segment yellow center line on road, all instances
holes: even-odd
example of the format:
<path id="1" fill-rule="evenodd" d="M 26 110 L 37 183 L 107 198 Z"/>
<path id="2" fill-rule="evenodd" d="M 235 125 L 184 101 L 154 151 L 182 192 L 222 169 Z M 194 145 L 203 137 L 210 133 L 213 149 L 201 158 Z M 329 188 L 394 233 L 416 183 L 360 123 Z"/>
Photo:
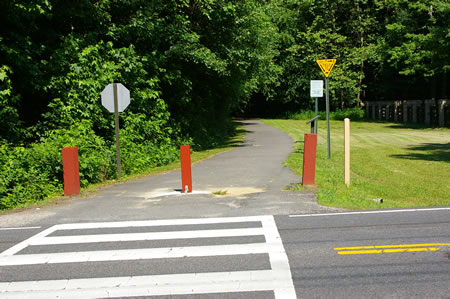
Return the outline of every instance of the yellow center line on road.
<path id="1" fill-rule="evenodd" d="M 450 243 L 427 243 L 425 244 L 410 244 L 390 245 L 380 245 L 368 246 L 364 246 L 348 247 L 334 248 L 334 250 L 345 250 L 364 249 L 370 249 L 389 248 L 395 248 L 414 247 L 419 247 L 438 246 L 450 246 Z"/>
<path id="2" fill-rule="evenodd" d="M 381 253 L 384 251 L 382 250 L 357 250 L 353 251 L 338 251 L 337 253 L 341 255 L 345 255 L 360 254 L 376 254 Z"/>
<path id="3" fill-rule="evenodd" d="M 429 251 L 438 251 L 441 249 L 438 247 L 432 247 L 430 248 L 413 248 L 391 249 L 387 249 L 383 250 L 383 252 L 388 253 L 407 252 L 412 252 Z"/>
<path id="4" fill-rule="evenodd" d="M 441 249 L 438 247 L 432 247 L 430 248 L 404 248 L 394 249 L 374 250 L 360 250 L 342 251 L 338 251 L 337 254 L 344 255 L 349 255 L 366 254 L 370 254 L 389 253 L 410 252 L 415 252 L 434 251 L 438 251 Z"/>
<path id="5" fill-rule="evenodd" d="M 370 254 L 390 253 L 411 252 L 424 252 L 428 251 L 432 252 L 441 250 L 439 246 L 450 246 L 450 243 L 427 243 L 423 244 L 409 244 L 387 245 L 359 246 L 351 247 L 347 247 L 333 248 L 340 255 L 347 255 Z"/>

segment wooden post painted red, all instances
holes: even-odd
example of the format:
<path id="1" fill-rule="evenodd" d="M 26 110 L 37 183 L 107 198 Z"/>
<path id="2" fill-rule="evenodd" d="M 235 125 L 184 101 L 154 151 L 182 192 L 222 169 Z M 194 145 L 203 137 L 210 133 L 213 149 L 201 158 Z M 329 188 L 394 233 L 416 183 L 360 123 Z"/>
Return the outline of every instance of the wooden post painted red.
<path id="1" fill-rule="evenodd" d="M 188 192 L 192 192 L 192 183 L 191 164 L 190 149 L 190 145 L 181 145 L 180 148 L 181 169 L 182 183 L 182 193 Z"/>
<path id="2" fill-rule="evenodd" d="M 64 195 L 68 196 L 80 193 L 80 179 L 79 174 L 78 151 L 78 147 L 66 147 L 62 149 L 63 174 L 64 182 Z"/>
<path id="3" fill-rule="evenodd" d="M 317 138 L 317 134 L 304 134 L 304 149 L 303 166 L 302 185 L 315 185 L 315 172 L 316 156 Z"/>

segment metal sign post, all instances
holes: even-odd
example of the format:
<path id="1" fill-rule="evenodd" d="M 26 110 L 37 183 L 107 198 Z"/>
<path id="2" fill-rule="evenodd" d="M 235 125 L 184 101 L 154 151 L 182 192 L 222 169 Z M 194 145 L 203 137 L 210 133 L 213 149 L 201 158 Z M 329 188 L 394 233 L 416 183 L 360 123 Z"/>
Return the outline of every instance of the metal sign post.
<path id="1" fill-rule="evenodd" d="M 317 117 L 318 113 L 318 99 L 316 96 L 315 101 L 315 114 Z M 317 134 L 318 132 L 318 119 L 316 119 L 315 122 L 315 132 L 313 133 Z"/>
<path id="2" fill-rule="evenodd" d="M 329 112 L 329 92 L 328 77 L 330 74 L 332 69 L 336 62 L 336 59 L 323 59 L 321 60 L 316 60 L 317 63 L 321 69 L 326 78 L 325 78 L 326 100 L 326 108 L 327 130 L 327 139 L 328 155 L 328 159 L 331 159 L 331 152 L 330 137 L 330 133 Z"/>
<path id="3" fill-rule="evenodd" d="M 310 96 L 315 99 L 315 116 L 319 115 L 318 114 L 318 97 L 323 97 L 323 81 L 321 80 L 311 80 L 310 83 Z M 315 118 L 315 125 L 314 123 L 315 131 L 311 133 L 313 133 L 317 134 L 318 126 L 318 120 L 319 119 Z"/>
<path id="4" fill-rule="evenodd" d="M 122 178 L 121 177 L 121 169 L 120 146 L 120 139 L 119 116 L 119 112 L 123 112 L 130 103 L 130 92 L 126 87 L 119 83 L 113 83 L 105 87 L 101 94 L 101 100 L 102 104 L 109 112 L 113 112 L 115 115 L 115 125 L 116 147 L 116 155 L 117 161 L 118 179 Z"/>
<path id="5" fill-rule="evenodd" d="M 121 168 L 120 147 L 120 136 L 119 121 L 118 102 L 118 98 L 117 85 L 115 82 L 113 85 L 114 103 L 115 123 L 116 146 L 116 154 L 117 164 L 118 178 L 120 181 L 121 175 Z"/>
<path id="6" fill-rule="evenodd" d="M 326 98 L 326 113 L 327 131 L 327 145 L 328 155 L 328 159 L 331 159 L 331 153 L 330 134 L 330 130 L 329 111 L 329 94 L 328 79 L 327 76 L 325 80 Z"/>

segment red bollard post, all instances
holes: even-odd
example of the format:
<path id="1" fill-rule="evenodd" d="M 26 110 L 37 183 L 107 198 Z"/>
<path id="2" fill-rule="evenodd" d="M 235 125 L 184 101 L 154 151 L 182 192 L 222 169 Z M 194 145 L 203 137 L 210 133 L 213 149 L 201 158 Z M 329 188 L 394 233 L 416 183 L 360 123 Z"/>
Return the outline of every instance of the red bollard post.
<path id="1" fill-rule="evenodd" d="M 190 149 L 190 145 L 181 145 L 180 148 L 181 169 L 182 183 L 182 193 L 187 193 L 185 192 L 191 193 L 192 191 L 192 183 L 191 164 Z"/>
<path id="2" fill-rule="evenodd" d="M 64 182 L 64 195 L 68 196 L 80 193 L 80 179 L 79 174 L 78 151 L 78 147 L 66 147 L 62 149 L 63 174 Z"/>
<path id="3" fill-rule="evenodd" d="M 304 147 L 303 168 L 302 185 L 315 185 L 315 172 L 316 156 L 317 138 L 317 134 L 304 134 Z"/>

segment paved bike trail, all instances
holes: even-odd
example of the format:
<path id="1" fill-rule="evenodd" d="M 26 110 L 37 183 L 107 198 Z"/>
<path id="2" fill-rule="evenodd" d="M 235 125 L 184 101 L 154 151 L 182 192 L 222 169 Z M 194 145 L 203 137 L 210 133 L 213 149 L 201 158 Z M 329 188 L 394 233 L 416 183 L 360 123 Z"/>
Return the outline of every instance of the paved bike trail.
<path id="1" fill-rule="evenodd" d="M 37 209 L 32 209 L 1 216 L 0 226 L 5 227 L 20 226 L 31 224 L 61 223 L 91 221 L 105 221 L 210 217 L 262 215 L 280 215 L 306 213 L 317 213 L 338 210 L 318 205 L 314 194 L 310 191 L 285 191 L 282 187 L 301 182 L 301 178 L 291 170 L 282 165 L 294 148 L 294 141 L 286 134 L 257 120 L 242 120 L 241 123 L 247 132 L 243 143 L 233 149 L 196 164 L 192 166 L 193 188 L 194 192 L 190 194 L 181 194 L 181 175 L 179 169 L 167 173 L 138 179 L 102 188 L 86 197 L 76 197 Z"/>

